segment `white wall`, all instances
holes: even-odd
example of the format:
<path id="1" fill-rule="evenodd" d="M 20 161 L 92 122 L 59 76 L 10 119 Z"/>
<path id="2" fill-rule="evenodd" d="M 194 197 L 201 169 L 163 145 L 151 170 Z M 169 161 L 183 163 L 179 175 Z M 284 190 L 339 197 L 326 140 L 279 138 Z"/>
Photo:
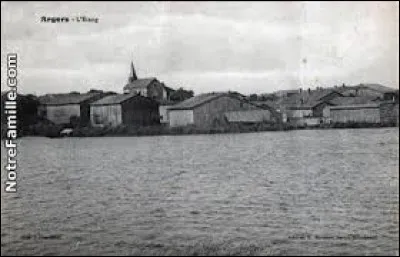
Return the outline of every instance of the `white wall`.
<path id="1" fill-rule="evenodd" d="M 323 117 L 324 123 L 330 123 L 330 110 L 331 106 L 328 106 L 328 105 L 324 107 L 323 110 Z"/>
<path id="2" fill-rule="evenodd" d="M 353 122 L 379 123 L 380 121 L 380 112 L 379 107 L 375 107 L 377 108 L 352 108 L 344 109 L 346 108 L 341 109 L 331 108 L 330 111 L 330 118 L 332 122 L 342 123 Z"/>
<path id="3" fill-rule="evenodd" d="M 319 125 L 323 118 L 317 117 L 306 117 L 304 118 L 295 118 L 291 120 L 291 124 L 293 125 L 300 126 L 306 126 L 311 127 Z"/>
<path id="4" fill-rule="evenodd" d="M 160 122 L 163 123 L 169 123 L 168 113 L 167 109 L 171 106 L 165 105 L 160 105 L 159 108 L 159 115 L 161 116 L 160 118 Z"/>
<path id="5" fill-rule="evenodd" d="M 287 117 L 292 118 L 299 118 L 312 116 L 312 110 L 310 109 L 301 109 L 299 110 L 288 110 L 287 113 Z"/>
<path id="6" fill-rule="evenodd" d="M 169 110 L 168 113 L 169 119 L 169 123 L 171 127 L 176 127 L 190 125 L 190 124 L 194 124 L 194 121 L 193 110 Z"/>

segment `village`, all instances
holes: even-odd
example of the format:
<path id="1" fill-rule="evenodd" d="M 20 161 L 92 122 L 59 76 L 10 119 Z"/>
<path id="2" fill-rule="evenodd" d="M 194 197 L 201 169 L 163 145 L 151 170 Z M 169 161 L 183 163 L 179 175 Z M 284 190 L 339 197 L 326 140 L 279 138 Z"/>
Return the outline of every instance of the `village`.
<path id="1" fill-rule="evenodd" d="M 35 98 L 30 95 L 31 105 L 27 104 L 18 117 L 18 123 L 23 125 L 22 134 L 56 137 L 65 135 L 86 136 L 94 136 L 112 134 L 144 134 L 168 134 L 222 132 L 240 132 L 293 129 L 316 128 L 382 127 L 383 126 L 399 126 L 399 91 L 379 84 L 361 84 L 350 86 L 343 84 L 325 88 L 285 90 L 259 95 L 254 94 L 247 96 L 237 92 L 213 92 L 196 95 L 191 91 L 170 88 L 155 77 L 138 77 L 132 62 L 127 84 L 122 86 L 123 93 L 109 92 L 93 89 L 86 93 L 73 92 L 65 94 L 48 94 Z M 2 114 L 6 94 L 2 92 Z M 4 125 L 7 121 L 2 118 L 2 135 Z M 25 105 L 20 105 L 19 109 L 23 109 Z"/>

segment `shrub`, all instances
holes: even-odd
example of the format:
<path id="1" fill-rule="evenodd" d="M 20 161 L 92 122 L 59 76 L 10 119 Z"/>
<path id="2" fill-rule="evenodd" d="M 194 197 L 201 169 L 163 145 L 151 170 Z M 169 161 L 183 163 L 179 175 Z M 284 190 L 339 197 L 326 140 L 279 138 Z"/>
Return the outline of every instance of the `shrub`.
<path id="1" fill-rule="evenodd" d="M 60 136 L 60 133 L 63 128 L 63 126 L 54 124 L 50 124 L 41 122 L 39 122 L 29 127 L 29 133 L 30 135 L 34 135 L 50 137 L 56 137 Z"/>

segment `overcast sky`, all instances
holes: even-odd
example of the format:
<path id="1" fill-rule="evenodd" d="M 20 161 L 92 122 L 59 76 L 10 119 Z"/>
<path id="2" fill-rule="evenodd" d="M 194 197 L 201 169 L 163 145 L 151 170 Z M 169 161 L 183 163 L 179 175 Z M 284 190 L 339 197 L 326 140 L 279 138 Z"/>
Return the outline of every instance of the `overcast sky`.
<path id="1" fill-rule="evenodd" d="M 31 2 L 1 2 L 1 89 L 5 90 L 6 54 L 12 52 L 19 53 L 19 92 L 40 94 L 75 91 L 84 92 L 92 88 L 121 92 L 127 81 L 131 60 L 133 61 L 139 78 L 156 77 L 172 88 L 182 87 L 194 90 L 196 94 L 211 91 L 235 90 L 245 94 L 271 92 L 277 90 L 304 87 L 328 86 L 345 83 L 375 82 L 395 88 L 399 88 L 399 2 L 197 2 Z M 80 15 L 99 18 L 99 23 L 40 23 L 40 16 L 61 16 L 72 17 Z"/>

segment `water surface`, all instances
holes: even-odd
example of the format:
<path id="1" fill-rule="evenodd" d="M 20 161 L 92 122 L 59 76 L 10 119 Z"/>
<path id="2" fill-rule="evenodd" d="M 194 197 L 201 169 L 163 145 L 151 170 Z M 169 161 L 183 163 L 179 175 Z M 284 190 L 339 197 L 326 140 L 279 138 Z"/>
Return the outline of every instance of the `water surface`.
<path id="1" fill-rule="evenodd" d="M 23 138 L 18 141 L 18 194 L 4 194 L 5 171 L 2 166 L 1 221 L 1 254 L 20 255 L 124 255 L 193 254 L 328 255 L 398 255 L 399 231 L 399 128 L 380 129 L 328 130 L 312 130 L 239 134 L 141 137 L 75 138 L 54 139 L 42 138 Z M 6 157 L 2 142 L 1 161 L 4 167 Z"/>

